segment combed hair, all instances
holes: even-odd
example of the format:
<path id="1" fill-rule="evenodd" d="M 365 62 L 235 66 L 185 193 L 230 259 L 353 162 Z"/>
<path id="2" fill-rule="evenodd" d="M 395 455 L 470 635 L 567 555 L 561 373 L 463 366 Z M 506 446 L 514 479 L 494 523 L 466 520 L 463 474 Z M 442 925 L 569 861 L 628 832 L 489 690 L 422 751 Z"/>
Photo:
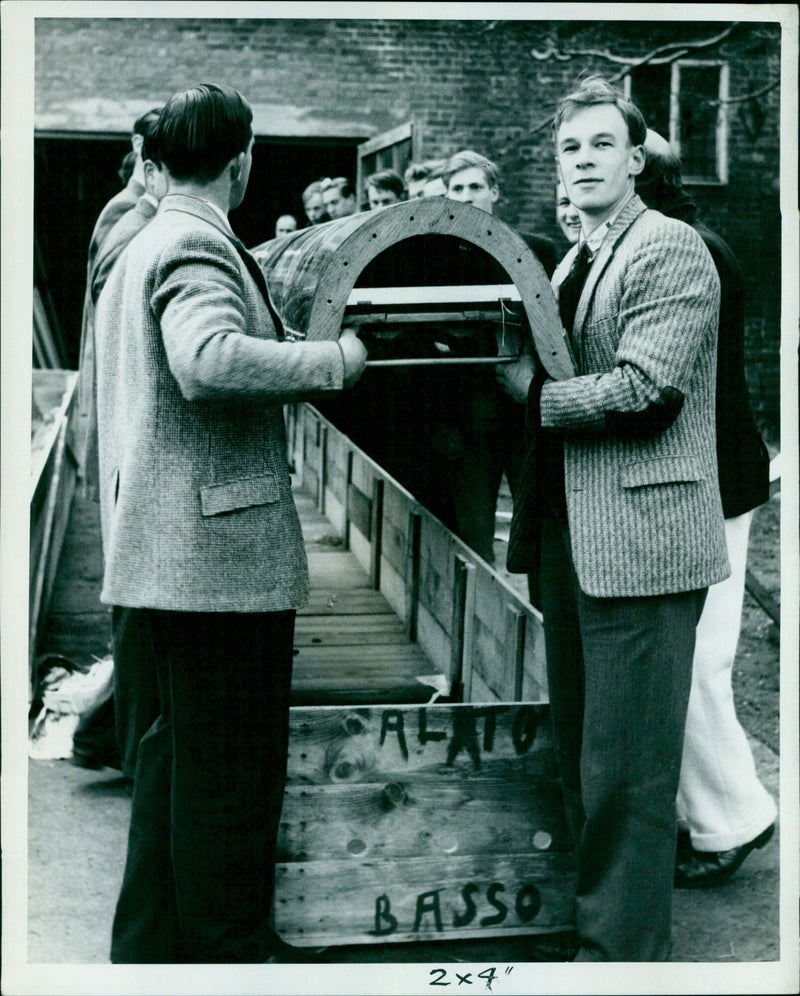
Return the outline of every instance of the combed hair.
<path id="1" fill-rule="evenodd" d="M 319 194 L 321 195 L 323 187 L 322 188 L 323 180 L 318 180 L 311 183 L 305 188 L 301 196 L 304 206 L 310 198 L 315 194 Z"/>
<path id="2" fill-rule="evenodd" d="M 324 191 L 335 187 L 339 189 L 343 198 L 347 198 L 353 195 L 353 188 L 349 180 L 344 177 L 337 177 L 335 178 L 326 178 L 321 183 L 321 190 Z"/>
<path id="3" fill-rule="evenodd" d="M 604 104 L 611 104 L 619 110 L 626 124 L 630 141 L 633 146 L 643 145 L 646 137 L 646 123 L 642 114 L 633 102 L 628 100 L 604 78 L 599 76 L 591 76 L 581 82 L 577 89 L 562 99 L 556 112 L 553 123 L 553 135 L 555 139 L 562 124 L 572 118 L 579 110 L 592 106 Z"/>
<path id="4" fill-rule="evenodd" d="M 205 183 L 217 178 L 231 159 L 247 150 L 252 134 L 252 110 L 246 100 L 232 87 L 222 84 L 202 84 L 176 94 L 168 101 L 160 115 L 158 131 L 158 138 L 161 160 L 175 179 L 195 179 Z"/>
<path id="5" fill-rule="evenodd" d="M 488 187 L 499 187 L 499 169 L 497 165 L 483 155 L 471 150 L 461 150 L 453 155 L 446 161 L 441 175 L 445 186 L 449 187 L 451 178 L 457 173 L 465 169 L 476 167 L 483 171 Z"/>
<path id="6" fill-rule="evenodd" d="M 411 162 L 404 173 L 404 180 L 407 185 L 413 182 L 417 182 L 428 179 L 434 171 L 439 170 L 435 175 L 440 175 L 445 164 L 445 160 L 437 159 L 431 159 L 421 162 Z"/>
<path id="7" fill-rule="evenodd" d="M 162 110 L 162 107 L 155 107 L 139 117 L 134 123 L 132 133 L 136 135 L 145 136 L 148 130 L 158 119 Z"/>
<path id="8" fill-rule="evenodd" d="M 151 118 L 142 134 L 143 138 L 141 153 L 142 160 L 148 160 L 161 164 L 161 155 L 159 145 L 159 132 L 160 114 Z"/>
<path id="9" fill-rule="evenodd" d="M 377 172 L 368 177 L 365 182 L 365 188 L 373 187 L 379 190 L 387 190 L 395 194 L 398 198 L 402 198 L 405 193 L 405 185 L 401 176 L 396 171 L 389 169 L 385 169 Z"/>

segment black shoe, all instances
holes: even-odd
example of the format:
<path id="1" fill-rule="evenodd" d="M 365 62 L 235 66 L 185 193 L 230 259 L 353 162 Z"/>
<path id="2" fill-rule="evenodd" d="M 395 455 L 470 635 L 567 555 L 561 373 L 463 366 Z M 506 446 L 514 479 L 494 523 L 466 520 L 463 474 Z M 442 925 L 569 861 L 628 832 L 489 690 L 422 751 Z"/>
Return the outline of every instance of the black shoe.
<path id="1" fill-rule="evenodd" d="M 690 855 L 676 864 L 674 883 L 676 888 L 687 889 L 716 887 L 722 884 L 735 873 L 752 850 L 763 848 L 773 836 L 775 828 L 773 823 L 754 839 L 746 843 L 728 850 L 715 852 L 703 852 L 692 848 Z"/>

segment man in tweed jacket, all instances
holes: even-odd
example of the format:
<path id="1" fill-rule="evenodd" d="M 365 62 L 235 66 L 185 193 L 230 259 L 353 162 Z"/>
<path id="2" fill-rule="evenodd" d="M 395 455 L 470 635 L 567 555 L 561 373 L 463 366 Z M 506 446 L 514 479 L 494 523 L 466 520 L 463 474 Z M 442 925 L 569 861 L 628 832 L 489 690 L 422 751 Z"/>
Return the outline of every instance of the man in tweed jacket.
<path id="1" fill-rule="evenodd" d="M 582 237 L 552 277 L 575 362 L 575 375 L 556 383 L 531 356 L 497 374 L 516 398 L 526 401 L 531 438 L 521 494 L 515 504 L 508 558 L 516 570 L 540 570 L 550 701 L 566 806 L 578 854 L 577 924 L 580 960 L 651 961 L 669 958 L 675 845 L 675 805 L 697 623 L 708 587 L 728 574 L 714 437 L 714 383 L 719 284 L 711 256 L 692 228 L 647 209 L 634 193 L 634 177 L 643 169 L 645 126 L 639 111 L 603 81 L 590 79 L 563 101 L 553 123 L 559 167 L 569 197 L 581 215 Z M 573 316 L 567 303 L 578 297 Z"/>
<path id="2" fill-rule="evenodd" d="M 285 777 L 294 616 L 308 594 L 307 563 L 287 466 L 282 404 L 312 392 L 339 389 L 357 380 L 365 361 L 365 349 L 349 331 L 337 342 L 292 343 L 284 340 L 258 266 L 230 229 L 226 212 L 242 202 L 252 162 L 252 111 L 240 95 L 230 88 L 204 84 L 170 98 L 159 121 L 157 143 L 169 187 L 154 219 L 137 234 L 117 261 L 97 304 L 97 351 L 101 518 L 105 563 L 102 599 L 112 605 L 115 622 L 124 607 L 127 627 L 138 626 L 143 656 L 151 652 L 158 664 L 160 716 L 139 743 L 127 861 L 113 928 L 111 957 L 114 962 L 260 962 L 288 956 L 270 926 L 274 852 Z"/>

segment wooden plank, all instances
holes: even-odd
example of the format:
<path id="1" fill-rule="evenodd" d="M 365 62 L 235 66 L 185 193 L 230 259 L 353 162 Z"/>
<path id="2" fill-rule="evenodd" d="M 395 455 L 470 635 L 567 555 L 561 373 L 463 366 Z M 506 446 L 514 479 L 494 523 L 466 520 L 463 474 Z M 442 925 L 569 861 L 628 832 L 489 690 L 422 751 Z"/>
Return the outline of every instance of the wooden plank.
<path id="1" fill-rule="evenodd" d="M 294 639 L 295 646 L 323 646 L 365 644 L 371 645 L 391 643 L 408 643 L 404 625 L 393 614 L 348 616 L 300 616 L 297 620 Z"/>
<path id="2" fill-rule="evenodd" d="M 344 711 L 337 709 L 292 709 L 290 715 L 290 745 L 287 772 L 288 784 L 327 784 L 345 781 L 407 781 L 410 777 L 455 780 L 481 771 L 488 778 L 493 772 L 506 773 L 512 759 L 527 775 L 550 776 L 554 773 L 548 706 L 528 703 L 486 706 L 433 704 L 420 708 L 405 706 Z"/>
<path id="3" fill-rule="evenodd" d="M 531 851 L 544 853 L 571 852 L 571 841 L 564 815 L 561 786 L 557 778 L 518 778 L 511 761 L 503 777 L 473 778 L 449 784 L 432 781 L 349 783 L 320 786 L 289 786 L 284 797 L 276 859 L 283 862 L 306 861 L 311 854 L 316 861 L 348 860 L 393 861 L 399 858 L 421 857 L 446 859 L 449 855 L 481 854 L 493 857 Z"/>
<path id="4" fill-rule="evenodd" d="M 348 516 L 351 527 L 357 528 L 368 541 L 370 539 L 372 522 L 372 499 L 359 488 L 351 482 L 347 490 Z"/>
<path id="5" fill-rule="evenodd" d="M 311 590 L 308 605 L 298 610 L 298 617 L 305 615 L 321 615 L 325 616 L 345 614 L 354 615 L 377 614 L 393 614 L 391 608 L 380 593 L 366 587 L 362 589 L 342 590 L 338 588 L 320 588 Z"/>
<path id="6" fill-rule="evenodd" d="M 280 935 L 294 945 L 424 941 L 434 939 L 544 933 L 570 929 L 574 923 L 575 876 L 571 859 L 566 854 L 523 854 L 492 859 L 485 855 L 402 859 L 395 862 L 339 861 L 278 864 L 276 870 L 275 926 Z"/>
<path id="7" fill-rule="evenodd" d="M 310 581 L 312 588 L 342 591 L 368 587 L 368 581 L 362 568 L 353 555 L 342 550 L 333 550 L 328 552 L 318 551 L 309 551 L 307 555 Z"/>

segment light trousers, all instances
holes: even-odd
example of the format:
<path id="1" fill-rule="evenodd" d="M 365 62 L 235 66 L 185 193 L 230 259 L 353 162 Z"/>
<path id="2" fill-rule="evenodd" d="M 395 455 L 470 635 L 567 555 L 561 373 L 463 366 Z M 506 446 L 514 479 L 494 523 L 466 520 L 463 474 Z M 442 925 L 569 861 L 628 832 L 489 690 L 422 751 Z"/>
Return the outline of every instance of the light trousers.
<path id="1" fill-rule="evenodd" d="M 725 521 L 726 536 L 732 573 L 729 578 L 711 587 L 698 625 L 690 696 L 677 801 L 678 821 L 689 829 L 692 845 L 699 851 L 724 851 L 751 841 L 775 821 L 776 813 L 775 802 L 758 779 L 752 752 L 745 733 L 737 718 L 732 687 L 732 673 L 741 621 L 749 531 L 753 515 L 752 511 Z"/>

